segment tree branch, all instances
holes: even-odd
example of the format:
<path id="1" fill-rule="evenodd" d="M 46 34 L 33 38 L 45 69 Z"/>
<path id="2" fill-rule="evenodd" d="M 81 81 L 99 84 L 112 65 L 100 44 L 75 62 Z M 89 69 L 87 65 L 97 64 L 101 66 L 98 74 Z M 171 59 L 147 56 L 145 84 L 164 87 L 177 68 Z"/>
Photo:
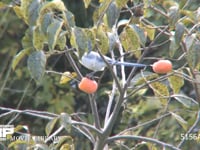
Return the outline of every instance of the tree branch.
<path id="1" fill-rule="evenodd" d="M 117 135 L 118 136 L 114 136 L 107 139 L 106 143 L 108 143 L 112 142 L 116 140 L 124 140 L 122 139 L 129 140 L 142 140 L 147 142 L 151 142 L 164 147 L 170 148 L 174 150 L 182 150 L 172 145 L 158 140 L 151 138 L 140 136 L 129 135 L 125 135 L 121 136 Z"/>

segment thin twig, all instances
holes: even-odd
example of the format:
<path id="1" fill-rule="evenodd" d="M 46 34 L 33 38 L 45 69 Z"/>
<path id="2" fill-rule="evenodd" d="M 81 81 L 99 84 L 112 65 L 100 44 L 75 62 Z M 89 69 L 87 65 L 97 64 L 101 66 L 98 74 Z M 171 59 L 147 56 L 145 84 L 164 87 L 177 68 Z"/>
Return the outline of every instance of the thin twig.
<path id="1" fill-rule="evenodd" d="M 99 116 L 96 102 L 95 95 L 94 94 L 90 94 L 89 97 L 91 107 L 92 111 L 92 113 L 94 116 L 95 127 L 98 129 L 101 129 L 101 126 Z"/>
<path id="2" fill-rule="evenodd" d="M 137 129 L 141 127 L 143 127 L 147 125 L 151 124 L 160 120 L 161 119 L 171 115 L 171 113 L 167 113 L 159 117 L 149 121 L 145 122 L 133 127 L 127 129 L 119 133 L 118 135 L 122 135 L 130 131 L 136 130 Z"/>
<path id="3" fill-rule="evenodd" d="M 116 135 L 118 136 L 109 137 L 106 141 L 106 143 L 110 143 L 117 140 L 124 140 L 122 139 L 127 140 L 140 140 L 154 143 L 163 147 L 172 148 L 170 149 L 176 150 L 180 150 L 180 149 L 170 144 L 160 141 L 159 140 L 147 137 L 140 136 L 128 135 Z"/>
<path id="4" fill-rule="evenodd" d="M 69 62 L 74 70 L 77 74 L 78 75 L 78 79 L 81 79 L 83 77 L 80 71 L 79 70 L 79 69 L 76 64 L 70 53 L 70 51 L 66 51 L 65 55 L 67 56 Z M 68 48 L 66 45 L 66 50 L 68 50 Z"/>

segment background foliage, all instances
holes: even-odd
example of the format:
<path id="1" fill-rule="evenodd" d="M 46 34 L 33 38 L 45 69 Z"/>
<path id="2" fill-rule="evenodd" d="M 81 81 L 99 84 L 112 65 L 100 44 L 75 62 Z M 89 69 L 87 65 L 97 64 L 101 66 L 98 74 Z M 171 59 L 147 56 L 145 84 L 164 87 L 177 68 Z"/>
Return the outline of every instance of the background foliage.
<path id="1" fill-rule="evenodd" d="M 50 141 L 40 142 L 33 139 L 30 143 L 18 141 L 1 142 L 2 147 L 12 149 L 38 148 L 45 149 L 93 149 L 95 144 L 102 144 L 96 136 L 103 139 L 108 137 L 107 142 L 110 149 L 136 149 L 140 150 L 153 149 L 162 149 L 168 143 L 182 149 L 199 149 L 199 113 L 200 91 L 199 83 L 200 55 L 200 0 L 180 0 L 133 0 L 86 0 L 62 1 L 56 0 L 50 1 L 38 0 L 0 1 L 0 61 L 0 111 L 0 124 L 14 124 L 16 132 L 27 132 L 31 135 L 64 135 L 56 144 Z M 83 76 L 92 72 L 81 66 L 78 60 L 88 49 L 88 40 L 92 45 L 92 50 L 98 48 L 102 54 L 106 54 L 116 59 L 151 64 L 159 59 L 170 59 L 173 64 L 173 71 L 165 75 L 154 74 L 150 67 L 145 69 L 117 68 L 111 71 L 109 67 L 106 71 L 95 74 L 98 78 L 99 86 L 97 93 L 88 96 L 77 88 L 77 80 L 80 80 L 80 74 L 74 69 L 72 59 Z M 109 101 L 113 101 L 110 112 L 122 101 L 117 110 L 119 114 L 112 124 L 105 137 L 101 137 L 93 130 L 86 129 L 78 123 L 86 123 L 97 129 L 101 130 L 96 123 L 92 108 L 92 101 L 96 102 L 98 111 L 100 126 L 105 129 L 107 121 L 106 117 Z M 60 77 L 62 72 L 76 72 L 76 77 L 64 84 L 60 84 Z M 95 142 L 93 143 L 85 136 L 90 134 L 94 136 Z M 164 145 L 155 144 L 156 140 L 163 141 Z M 23 130 L 23 125 L 27 125 L 29 129 Z M 155 141 L 147 141 L 146 137 L 151 138 Z M 126 91 L 123 95 L 120 89 Z M 122 140 L 125 136 L 129 140 Z M 121 136 L 122 139 L 113 139 Z M 65 130 L 60 128 L 65 126 Z M 80 132 L 84 131 L 85 135 Z"/>

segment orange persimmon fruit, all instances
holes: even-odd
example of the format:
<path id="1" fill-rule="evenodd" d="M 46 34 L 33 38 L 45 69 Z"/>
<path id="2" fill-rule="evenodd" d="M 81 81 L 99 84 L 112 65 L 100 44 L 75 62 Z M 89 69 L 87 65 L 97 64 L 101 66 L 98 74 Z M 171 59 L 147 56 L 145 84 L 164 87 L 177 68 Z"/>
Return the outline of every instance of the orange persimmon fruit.
<path id="1" fill-rule="evenodd" d="M 87 77 L 83 77 L 78 85 L 79 89 L 82 91 L 86 93 L 91 94 L 97 91 L 98 85 L 96 81 L 91 79 Z"/>
<path id="2" fill-rule="evenodd" d="M 172 65 L 171 61 L 167 60 L 158 60 L 158 61 L 153 63 L 152 68 L 154 72 L 160 74 L 164 74 L 169 72 L 172 71 Z"/>

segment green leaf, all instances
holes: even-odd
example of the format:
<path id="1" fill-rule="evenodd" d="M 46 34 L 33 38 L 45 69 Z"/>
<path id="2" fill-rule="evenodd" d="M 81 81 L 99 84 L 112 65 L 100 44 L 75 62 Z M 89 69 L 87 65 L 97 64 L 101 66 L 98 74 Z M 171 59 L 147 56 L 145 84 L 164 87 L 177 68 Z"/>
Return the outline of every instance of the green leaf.
<path id="1" fill-rule="evenodd" d="M 114 24 L 115 25 L 116 24 L 120 14 L 120 10 L 117 8 L 115 3 L 113 1 L 109 6 L 109 7 L 106 13 L 107 22 L 109 27 L 112 28 Z"/>
<path id="2" fill-rule="evenodd" d="M 108 32 L 107 35 L 108 35 L 109 43 L 109 50 L 112 51 L 115 47 L 117 45 L 118 39 L 118 35 L 117 34 L 112 32 Z"/>
<path id="3" fill-rule="evenodd" d="M 181 88 L 184 84 L 184 78 L 176 75 L 171 75 L 173 76 L 168 77 L 169 82 L 171 87 L 172 88 L 174 93 L 179 93 L 179 92 Z"/>
<path id="4" fill-rule="evenodd" d="M 30 56 L 29 54 L 27 65 L 28 63 L 28 68 L 33 79 L 38 83 L 40 82 L 45 72 L 46 61 L 46 57 L 43 51 L 39 50 L 41 51 L 36 51 L 32 53 L 31 54 Z"/>
<path id="5" fill-rule="evenodd" d="M 180 44 L 181 40 L 182 41 L 185 30 L 185 27 L 183 23 L 177 23 L 175 27 L 175 40 L 177 44 Z"/>
<path id="6" fill-rule="evenodd" d="M 30 4 L 28 8 L 28 19 L 29 25 L 32 25 L 33 26 L 37 24 L 37 20 L 39 15 L 39 11 L 41 2 L 40 0 L 33 0 Z"/>
<path id="7" fill-rule="evenodd" d="M 84 31 L 87 36 L 88 41 L 92 42 L 91 43 L 92 49 L 91 47 L 92 51 L 95 47 L 96 41 L 96 36 L 94 31 L 97 31 L 93 29 L 95 28 L 86 29 L 88 28 L 84 29 Z"/>
<path id="8" fill-rule="evenodd" d="M 174 55 L 176 51 L 177 53 L 177 49 L 178 49 L 180 45 L 178 44 L 177 43 L 175 39 L 175 37 L 173 34 L 170 38 L 169 52 L 169 54 L 172 58 Z"/>
<path id="9" fill-rule="evenodd" d="M 171 114 L 178 122 L 184 129 L 187 129 L 187 121 L 185 121 L 182 117 L 175 113 L 171 112 L 170 111 Z"/>
<path id="10" fill-rule="evenodd" d="M 12 68 L 14 71 L 16 67 L 22 59 L 26 56 L 28 56 L 33 49 L 34 48 L 28 48 L 21 50 L 13 59 L 12 64 Z"/>
<path id="11" fill-rule="evenodd" d="M 130 22 L 130 20 L 126 19 L 123 19 L 119 20 L 119 21 L 117 25 L 117 28 L 120 28 L 122 25 L 122 27 L 127 26 L 128 26 L 128 25 Z"/>
<path id="12" fill-rule="evenodd" d="M 47 136 L 49 136 L 55 128 L 55 127 L 58 122 L 59 118 L 57 117 L 53 119 L 48 122 L 45 128 L 45 132 Z"/>
<path id="13" fill-rule="evenodd" d="M 141 48 L 140 47 L 140 41 L 139 37 L 133 28 L 129 26 L 126 26 L 120 35 L 120 40 L 123 46 L 126 51 L 130 51 L 134 53 L 133 54 L 137 57 L 135 58 L 139 58 L 141 55 L 141 51 L 137 49 Z"/>
<path id="14" fill-rule="evenodd" d="M 72 35 L 70 39 L 70 42 L 72 46 L 79 50 L 79 53 L 81 57 L 82 55 L 85 51 L 86 51 L 88 47 L 87 40 L 87 36 L 84 30 L 84 29 L 78 27 L 74 27 L 76 28 L 73 28 L 72 33 Z"/>
<path id="15" fill-rule="evenodd" d="M 75 26 L 75 19 L 73 13 L 71 13 L 71 12 L 67 10 L 66 12 L 65 10 L 65 15 L 64 20 L 67 27 L 68 31 L 71 31 L 71 28 Z"/>
<path id="16" fill-rule="evenodd" d="M 147 18 L 151 17 L 151 16 L 155 15 L 155 13 L 149 6 L 153 5 L 153 1 L 146 0 L 142 0 L 144 1 L 144 17 Z"/>
<path id="17" fill-rule="evenodd" d="M 43 49 L 43 46 L 45 42 L 45 34 L 44 36 L 43 32 L 40 31 L 39 26 L 35 26 L 33 32 L 33 45 L 35 49 L 39 50 Z"/>
<path id="18" fill-rule="evenodd" d="M 63 125 L 65 129 L 69 132 L 71 131 L 71 123 L 72 121 L 70 115 L 66 113 L 61 113 L 60 117 L 61 125 Z"/>
<path id="19" fill-rule="evenodd" d="M 172 97 L 185 106 L 185 107 L 190 108 L 198 108 L 198 103 L 193 99 L 185 95 L 181 94 L 175 94 L 170 97 Z"/>
<path id="20" fill-rule="evenodd" d="M 132 27 L 137 34 L 139 38 L 140 42 L 141 45 L 145 47 L 146 41 L 146 37 L 144 33 L 144 30 L 142 29 L 138 26 L 134 24 L 129 25 Z"/>
<path id="21" fill-rule="evenodd" d="M 51 23 L 53 19 L 53 14 L 54 13 L 50 12 L 48 13 L 47 13 L 42 16 L 41 15 L 40 21 L 40 25 L 41 31 L 45 34 L 47 34 L 47 29 L 48 27 Z"/>
<path id="22" fill-rule="evenodd" d="M 186 47 L 187 49 L 186 56 L 188 64 L 191 68 L 198 69 L 200 68 L 200 54 L 199 52 L 200 42 L 195 40 L 196 38 L 196 34 L 192 34 L 192 35 L 186 37 L 185 40 Z"/>
<path id="23" fill-rule="evenodd" d="M 194 43 L 196 38 L 196 34 L 190 34 L 192 35 L 187 35 L 184 40 L 186 47 L 187 51 L 190 50 Z"/>
<path id="24" fill-rule="evenodd" d="M 121 9 L 123 7 L 125 7 L 126 3 L 127 5 L 128 0 L 117 0 L 115 1 L 117 6 L 117 7 Z"/>
<path id="25" fill-rule="evenodd" d="M 200 48 L 199 50 L 200 46 L 200 42 L 198 41 L 197 41 L 193 44 L 192 48 L 191 48 L 189 53 L 194 56 L 193 57 L 192 60 L 193 58 L 192 68 L 194 68 L 198 70 L 200 69 Z"/>
<path id="26" fill-rule="evenodd" d="M 56 45 L 57 40 L 59 37 L 59 35 L 62 29 L 63 23 L 64 22 L 57 19 L 54 19 L 50 25 L 48 26 L 47 31 L 47 36 L 49 48 L 50 50 L 54 50 L 54 49 Z"/>
<path id="27" fill-rule="evenodd" d="M 22 44 L 24 49 L 27 48 L 33 47 L 33 40 L 32 42 L 33 34 L 33 30 L 30 28 L 26 30 L 25 35 L 22 40 Z"/>
<path id="28" fill-rule="evenodd" d="M 93 19 L 94 23 L 97 23 L 98 24 L 102 21 L 103 17 L 105 14 L 109 6 L 112 2 L 112 0 L 104 0 L 101 4 L 99 8 L 95 11 L 93 15 Z"/>
<path id="29" fill-rule="evenodd" d="M 169 18 L 169 22 L 170 26 L 173 26 L 171 27 L 175 26 L 175 25 L 177 22 L 180 16 L 178 15 L 180 15 L 179 12 L 179 7 L 177 6 L 171 6 L 169 9 L 168 14 Z"/>

